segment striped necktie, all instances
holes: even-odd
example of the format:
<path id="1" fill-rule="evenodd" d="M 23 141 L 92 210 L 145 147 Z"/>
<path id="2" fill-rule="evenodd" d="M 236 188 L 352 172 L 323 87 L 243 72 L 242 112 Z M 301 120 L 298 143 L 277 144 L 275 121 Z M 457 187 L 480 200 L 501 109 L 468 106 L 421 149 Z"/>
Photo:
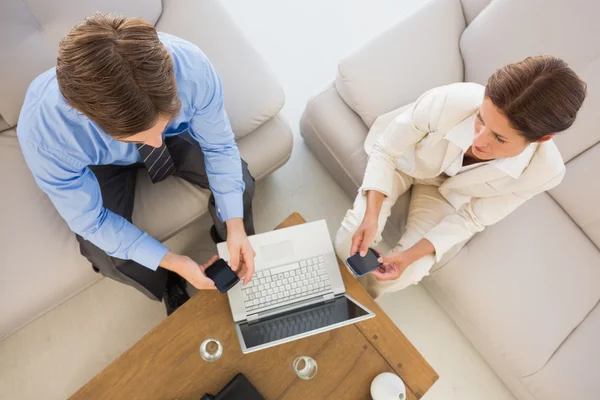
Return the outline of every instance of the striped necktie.
<path id="1" fill-rule="evenodd" d="M 159 182 L 166 178 L 175 170 L 175 166 L 168 150 L 164 142 L 161 147 L 157 148 L 144 144 L 137 144 L 138 149 L 150 176 L 152 182 L 155 183 Z"/>

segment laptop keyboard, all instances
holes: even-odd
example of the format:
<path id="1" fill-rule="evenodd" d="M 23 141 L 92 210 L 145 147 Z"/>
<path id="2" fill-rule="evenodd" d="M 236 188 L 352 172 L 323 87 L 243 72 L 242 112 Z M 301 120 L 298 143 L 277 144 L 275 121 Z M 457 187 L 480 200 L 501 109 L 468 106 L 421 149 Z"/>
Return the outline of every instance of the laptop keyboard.
<path id="1" fill-rule="evenodd" d="M 242 290 L 245 306 L 247 312 L 305 298 L 313 297 L 317 294 L 331 291 L 331 285 L 324 261 L 323 256 L 309 258 L 295 263 L 257 272 L 251 281 Z"/>

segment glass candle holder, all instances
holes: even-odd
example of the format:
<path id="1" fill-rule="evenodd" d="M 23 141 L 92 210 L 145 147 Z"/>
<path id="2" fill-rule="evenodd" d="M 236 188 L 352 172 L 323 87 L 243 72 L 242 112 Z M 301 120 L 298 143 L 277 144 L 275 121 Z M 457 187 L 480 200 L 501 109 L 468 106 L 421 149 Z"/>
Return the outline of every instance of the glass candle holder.
<path id="1" fill-rule="evenodd" d="M 223 347 L 221 343 L 218 339 L 213 338 L 209 338 L 202 343 L 200 347 L 200 354 L 203 359 L 208 362 L 213 362 L 219 360 L 223 353 Z"/>
<path id="2" fill-rule="evenodd" d="M 313 379 L 317 372 L 318 368 L 316 361 L 312 358 L 308 356 L 300 356 L 295 359 L 293 363 L 293 368 L 299 378 L 306 380 Z"/>

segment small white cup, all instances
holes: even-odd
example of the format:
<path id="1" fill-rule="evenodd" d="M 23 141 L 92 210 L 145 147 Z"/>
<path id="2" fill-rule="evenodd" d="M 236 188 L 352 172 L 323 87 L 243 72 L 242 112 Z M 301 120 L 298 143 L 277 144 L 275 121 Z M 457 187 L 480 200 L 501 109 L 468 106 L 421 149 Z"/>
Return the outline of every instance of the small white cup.
<path id="1" fill-rule="evenodd" d="M 397 375 L 387 372 L 379 375 L 374 379 L 371 385 L 371 395 L 374 400 L 406 400 L 406 389 L 402 380 Z"/>

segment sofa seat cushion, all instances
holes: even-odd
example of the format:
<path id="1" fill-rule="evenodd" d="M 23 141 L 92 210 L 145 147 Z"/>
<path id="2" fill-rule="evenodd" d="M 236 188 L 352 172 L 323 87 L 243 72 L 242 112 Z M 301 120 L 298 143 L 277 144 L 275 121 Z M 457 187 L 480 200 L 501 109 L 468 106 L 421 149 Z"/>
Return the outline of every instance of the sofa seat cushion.
<path id="1" fill-rule="evenodd" d="M 546 365 L 538 372 L 523 379 L 525 384 L 536 399 L 553 400 L 575 399 L 580 400 L 597 400 L 600 392 L 600 381 L 598 377 L 598 363 L 600 359 L 600 346 L 598 342 L 600 335 L 600 306 L 597 305 L 582 323 L 574 329 L 573 333 L 564 341 Z"/>
<path id="2" fill-rule="evenodd" d="M 564 159 L 568 161 L 600 141 L 600 115 L 597 111 L 600 107 L 600 43 L 597 39 L 600 35 L 600 25 L 597 21 L 597 17 L 600 13 L 600 2 L 585 0 L 566 1 L 562 0 L 494 0 L 465 30 L 461 38 L 460 47 L 465 62 L 465 80 L 485 84 L 489 76 L 498 68 L 505 64 L 520 61 L 529 56 L 536 55 L 551 55 L 563 58 L 588 84 L 588 96 L 573 127 L 556 138 L 556 142 Z"/>
<path id="3" fill-rule="evenodd" d="M 477 333 L 487 345 L 477 347 L 484 357 L 499 355 L 518 377 L 524 377 L 539 371 L 597 303 L 600 298 L 600 252 L 548 194 L 541 194 L 526 203 L 505 219 L 475 236 L 457 256 L 432 274 L 431 278 L 458 311 L 461 319 Z"/>
<path id="4" fill-rule="evenodd" d="M 146 169 L 140 169 L 138 173 L 133 216 L 133 223 L 150 235 L 164 241 L 203 215 L 207 211 L 210 192 L 175 176 L 171 176 L 160 182 L 153 185 Z"/>
<path id="5" fill-rule="evenodd" d="M 152 184 L 149 175 L 145 169 L 141 169 L 138 173 L 133 220 L 134 224 L 154 237 L 164 241 L 195 221 L 207 212 L 210 192 L 175 176 L 171 176 L 159 183 Z M 290 157 L 292 146 L 292 134 L 288 124 L 280 116 L 276 116 L 264 124 L 251 134 L 241 139 L 238 144 L 242 158 L 248 163 L 250 171 L 257 180 L 278 168 Z"/>
<path id="6" fill-rule="evenodd" d="M 173 34 L 189 41 L 200 47 L 209 58 L 223 80 L 225 107 L 230 118 L 233 130 L 237 138 L 243 137 L 277 114 L 284 105 L 283 91 L 272 71 L 263 59 L 247 40 L 218 0 L 168 0 L 163 2 L 163 12 L 156 26 L 158 30 Z"/>
<path id="7" fill-rule="evenodd" d="M 559 186 L 550 191 L 551 195 L 595 244 L 600 250 L 600 179 L 595 178 L 595 173 L 600 170 L 600 144 L 599 144 L 581 154 L 567 164 L 567 172 L 563 181 Z"/>

